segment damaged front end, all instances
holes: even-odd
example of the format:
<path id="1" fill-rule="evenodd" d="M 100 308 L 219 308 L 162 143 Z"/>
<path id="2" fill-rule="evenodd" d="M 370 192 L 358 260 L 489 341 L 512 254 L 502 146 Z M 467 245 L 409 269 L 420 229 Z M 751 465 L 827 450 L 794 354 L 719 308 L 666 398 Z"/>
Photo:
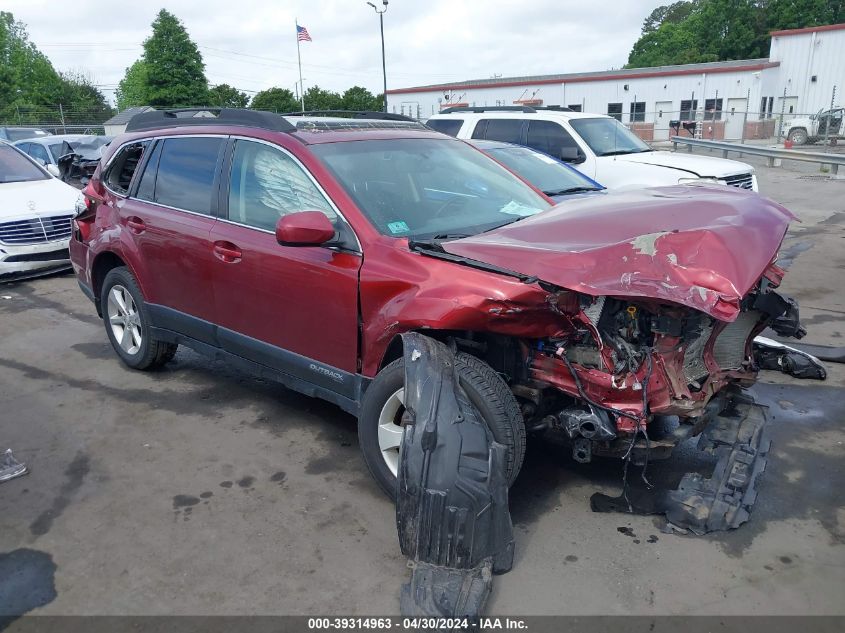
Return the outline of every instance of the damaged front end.
<path id="1" fill-rule="evenodd" d="M 774 262 L 792 215 L 780 206 L 755 195 L 705 189 L 692 194 L 669 188 L 629 193 L 600 203 L 589 201 L 555 210 L 476 236 L 443 244 L 448 255 L 475 260 L 523 275 L 525 283 L 537 282 L 547 293 L 547 307 L 561 319 L 559 333 L 524 342 L 524 379 L 512 381 L 513 392 L 522 399 L 527 429 L 567 441 L 577 462 L 588 462 L 595 456 L 613 456 L 640 464 L 668 456 L 684 438 L 702 435 L 699 447 L 720 454 L 718 467 L 710 480 L 686 480 L 675 496 L 653 499 L 649 510 L 660 509 L 694 532 L 735 527 L 746 519 L 755 476 L 762 469 L 767 446 L 762 433 L 766 412 L 747 401 L 740 389 L 754 384 L 758 369 L 775 366 L 794 375 L 824 378 L 824 372 L 811 361 L 754 340 L 767 327 L 782 337 L 804 337 L 795 301 L 776 292 L 784 273 Z M 626 497 L 618 503 L 595 503 L 605 509 L 644 510 Z M 667 512 L 671 501 L 684 512 Z M 685 500 L 698 498 L 692 510 Z"/>

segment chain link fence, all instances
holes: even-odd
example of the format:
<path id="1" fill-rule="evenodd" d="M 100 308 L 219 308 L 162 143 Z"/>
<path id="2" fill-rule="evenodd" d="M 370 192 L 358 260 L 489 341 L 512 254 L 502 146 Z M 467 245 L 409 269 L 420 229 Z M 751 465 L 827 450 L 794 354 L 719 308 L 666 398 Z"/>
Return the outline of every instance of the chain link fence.
<path id="1" fill-rule="evenodd" d="M 54 134 L 92 134 L 101 135 L 105 133 L 103 123 L 113 115 L 111 111 L 99 109 L 90 109 L 70 108 L 60 104 L 48 106 L 12 106 L 0 111 L 0 126 L 19 126 L 40 128 Z"/>

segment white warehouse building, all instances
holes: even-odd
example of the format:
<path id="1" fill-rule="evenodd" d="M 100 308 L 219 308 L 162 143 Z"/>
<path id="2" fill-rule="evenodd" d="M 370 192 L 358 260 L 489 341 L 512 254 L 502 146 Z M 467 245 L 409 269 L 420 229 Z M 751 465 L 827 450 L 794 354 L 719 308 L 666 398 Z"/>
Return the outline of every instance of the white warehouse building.
<path id="1" fill-rule="evenodd" d="M 586 112 L 607 113 L 627 124 L 645 140 L 665 140 L 678 130 L 692 133 L 696 121 L 702 122 L 700 129 L 704 138 L 727 139 L 767 138 L 774 135 L 776 121 L 799 114 L 810 115 L 829 107 L 836 86 L 835 106 L 843 104 L 842 92 L 845 88 L 845 24 L 832 25 L 772 32 L 769 58 L 645 68 L 534 76 L 482 79 L 387 90 L 391 111 L 424 118 L 450 107 L 513 106 L 560 106 Z"/>

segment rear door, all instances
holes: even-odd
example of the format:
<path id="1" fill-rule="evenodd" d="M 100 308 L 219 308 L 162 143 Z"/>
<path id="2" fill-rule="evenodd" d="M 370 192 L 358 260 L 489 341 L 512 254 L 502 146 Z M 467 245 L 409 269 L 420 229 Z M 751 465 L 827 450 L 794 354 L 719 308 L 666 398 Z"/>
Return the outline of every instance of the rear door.
<path id="1" fill-rule="evenodd" d="M 348 375 L 357 372 L 358 350 L 358 273 L 362 260 L 359 247 L 347 250 L 320 246 L 282 246 L 275 239 L 275 226 L 281 216 L 299 211 L 317 210 L 326 214 L 341 234 L 348 236 L 351 244 L 357 244 L 351 229 L 308 171 L 291 153 L 275 145 L 255 140 L 235 139 L 226 170 L 229 183 L 221 198 L 229 211 L 212 229 L 211 240 L 215 255 L 211 265 L 220 341 L 224 349 L 352 398 L 353 378 Z"/>
<path id="2" fill-rule="evenodd" d="M 221 160 L 226 143 L 225 137 L 190 137 L 162 138 L 155 142 L 134 192 L 119 208 L 119 220 L 122 227 L 131 238 L 143 264 L 144 278 L 141 282 L 156 325 L 182 333 L 210 344 L 215 343 L 212 323 L 215 317 L 211 273 L 213 258 L 210 233 L 216 219 Z"/>

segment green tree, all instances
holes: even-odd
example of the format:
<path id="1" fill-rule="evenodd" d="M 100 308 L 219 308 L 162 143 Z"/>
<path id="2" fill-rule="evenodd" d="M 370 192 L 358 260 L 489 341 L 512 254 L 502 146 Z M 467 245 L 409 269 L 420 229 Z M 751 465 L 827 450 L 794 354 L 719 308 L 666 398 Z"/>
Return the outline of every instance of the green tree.
<path id="1" fill-rule="evenodd" d="M 49 59 L 30 42 L 24 24 L 16 20 L 10 12 L 0 12 L 0 121 L 7 123 L 38 124 L 57 124 L 61 122 L 59 103 L 65 113 L 65 122 L 74 122 L 74 118 L 86 118 L 80 123 L 99 123 L 107 117 L 110 111 L 103 96 L 89 78 L 71 74 L 63 76 L 54 69 Z"/>
<path id="2" fill-rule="evenodd" d="M 262 110 L 274 112 L 287 112 L 298 111 L 300 108 L 300 103 L 291 90 L 282 88 L 274 87 L 259 92 L 254 95 L 250 104 L 250 108 L 258 110 Z"/>
<path id="3" fill-rule="evenodd" d="M 147 68 L 143 59 L 138 59 L 130 67 L 126 69 L 125 76 L 119 83 L 115 93 L 117 109 L 122 110 L 131 107 L 149 105 L 149 98 L 147 86 Z"/>
<path id="4" fill-rule="evenodd" d="M 321 89 L 317 86 L 313 86 L 304 92 L 305 110 L 336 110 L 343 109 L 343 100 L 340 94 L 330 91 Z"/>
<path id="5" fill-rule="evenodd" d="M 644 21 L 641 36 L 633 46 L 627 64 L 629 68 L 764 57 L 769 53 L 770 31 L 845 22 L 845 0 L 694 0 L 690 2 L 677 2 L 656 8 Z"/>
<path id="6" fill-rule="evenodd" d="M 380 111 L 383 109 L 383 101 L 381 96 L 376 96 L 369 92 L 366 88 L 358 86 L 353 86 L 344 92 L 341 99 L 342 109 L 349 110 Z"/>
<path id="7" fill-rule="evenodd" d="M 207 103 L 209 105 L 230 108 L 246 108 L 249 102 L 249 98 L 247 94 L 227 84 L 219 84 L 209 89 Z"/>
<path id="8" fill-rule="evenodd" d="M 197 46 L 190 38 L 186 30 L 177 17 L 162 8 L 152 24 L 152 34 L 144 43 L 143 61 L 146 68 L 146 84 L 148 104 L 157 107 L 167 107 L 203 105 L 208 97 L 208 83 L 204 73 L 205 65 Z"/>

